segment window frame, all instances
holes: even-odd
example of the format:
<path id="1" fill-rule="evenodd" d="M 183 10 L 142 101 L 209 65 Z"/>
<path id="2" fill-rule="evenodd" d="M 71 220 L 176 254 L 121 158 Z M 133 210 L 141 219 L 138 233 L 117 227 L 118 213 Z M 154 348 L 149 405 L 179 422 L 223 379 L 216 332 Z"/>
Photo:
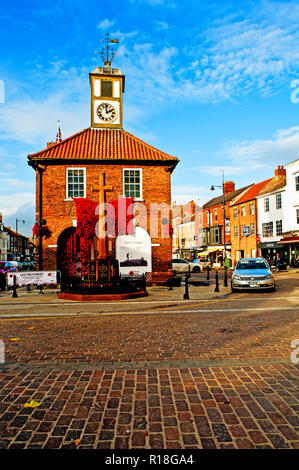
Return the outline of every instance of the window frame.
<path id="1" fill-rule="evenodd" d="M 241 217 L 245 217 L 246 215 L 246 206 L 244 205 L 242 206 L 241 207 Z"/>
<path id="2" fill-rule="evenodd" d="M 270 202 L 269 197 L 265 197 L 267 198 L 264 198 L 264 212 L 269 212 L 270 210 Z"/>
<path id="3" fill-rule="evenodd" d="M 69 196 L 68 181 L 69 170 L 83 170 L 83 176 L 84 182 L 83 180 L 84 188 L 84 195 L 82 196 L 77 196 L 80 197 L 86 198 L 86 168 L 84 167 L 66 167 L 66 199 L 64 200 L 69 201 L 74 200 L 72 199 L 74 198 Z"/>
<path id="4" fill-rule="evenodd" d="M 296 175 L 295 178 L 295 190 L 298 191 L 299 191 L 299 175 Z"/>
<path id="5" fill-rule="evenodd" d="M 142 168 L 123 168 L 123 173 L 122 171 L 123 179 L 123 197 L 129 197 L 131 196 L 126 196 L 125 191 L 125 171 L 138 171 L 140 176 L 140 196 L 138 197 L 134 197 L 134 201 L 143 201 L 143 175 Z"/>
<path id="6" fill-rule="evenodd" d="M 275 196 L 276 208 L 278 210 L 282 208 L 282 195 L 281 193 L 277 193 Z M 279 205 L 278 203 L 279 200 Z"/>
<path id="7" fill-rule="evenodd" d="M 282 231 L 283 229 L 282 224 L 282 220 L 276 220 L 275 228 L 276 230 L 276 236 L 282 236 Z M 281 228 L 280 233 L 278 233 L 278 224 L 279 224 Z"/>
<path id="8" fill-rule="evenodd" d="M 262 234 L 263 238 L 270 238 L 274 236 L 274 226 L 273 221 L 269 221 L 271 222 L 262 223 Z M 269 230 L 272 229 L 271 231 Z"/>

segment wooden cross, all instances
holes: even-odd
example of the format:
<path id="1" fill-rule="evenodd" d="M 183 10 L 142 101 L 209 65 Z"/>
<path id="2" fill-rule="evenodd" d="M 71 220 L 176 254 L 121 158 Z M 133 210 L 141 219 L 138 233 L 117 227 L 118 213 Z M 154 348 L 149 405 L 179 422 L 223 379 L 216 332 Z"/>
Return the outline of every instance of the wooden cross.
<path id="1" fill-rule="evenodd" d="M 112 191 L 113 187 L 110 185 L 105 185 L 105 173 L 100 173 L 99 180 L 99 223 L 98 246 L 98 259 L 107 259 L 107 237 L 105 231 L 105 201 L 105 191 Z"/>

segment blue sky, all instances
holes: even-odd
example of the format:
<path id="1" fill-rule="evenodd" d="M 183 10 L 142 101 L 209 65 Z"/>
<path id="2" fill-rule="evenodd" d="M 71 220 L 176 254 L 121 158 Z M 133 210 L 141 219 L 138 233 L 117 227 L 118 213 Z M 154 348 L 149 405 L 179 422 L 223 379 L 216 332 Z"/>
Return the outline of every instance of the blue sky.
<path id="1" fill-rule="evenodd" d="M 180 162 L 172 177 L 173 200 L 179 202 L 195 199 L 201 204 L 217 194 L 209 191 L 211 184 L 222 185 L 222 169 L 227 180 L 234 180 L 237 188 L 271 177 L 277 165 L 286 165 L 299 157 L 299 105 L 296 92 L 299 87 L 299 5 L 294 2 L 269 1 L 133 0 L 58 0 L 54 1 L 20 0 L 1 9 L 0 28 L 1 57 L 0 66 L 0 209 L 3 213 L 5 224 L 14 227 L 16 218 L 26 220 L 21 232 L 31 235 L 35 209 L 35 174 L 27 164 L 27 155 L 43 149 L 48 141 L 55 140 L 58 120 L 60 120 L 63 138 L 90 126 L 90 98 L 88 73 L 103 63 L 96 53 L 101 47 L 100 39 L 108 33 L 119 39 L 118 54 L 113 64 L 127 76 L 124 98 L 124 129 L 167 153 L 180 157 Z"/>

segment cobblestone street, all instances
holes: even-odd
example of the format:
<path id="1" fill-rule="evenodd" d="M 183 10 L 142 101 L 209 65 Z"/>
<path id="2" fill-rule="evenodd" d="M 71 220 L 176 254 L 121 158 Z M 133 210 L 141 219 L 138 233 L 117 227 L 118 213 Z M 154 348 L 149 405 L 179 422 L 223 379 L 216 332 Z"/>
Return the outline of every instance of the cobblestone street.
<path id="1" fill-rule="evenodd" d="M 204 302 L 190 300 L 189 304 L 160 306 L 155 313 L 144 310 L 135 304 L 131 304 L 132 314 L 111 312 L 59 317 L 49 316 L 14 317 L 12 312 L 0 321 L 0 338 L 5 346 L 5 361 L 0 368 L 0 445 L 2 449 L 64 448 L 93 449 L 299 449 L 299 417 L 298 365 L 291 362 L 291 342 L 299 337 L 298 314 L 299 294 L 297 274 L 281 276 L 278 292 L 269 294 L 237 294 Z M 36 401 L 35 407 L 28 406 L 32 400 Z"/>

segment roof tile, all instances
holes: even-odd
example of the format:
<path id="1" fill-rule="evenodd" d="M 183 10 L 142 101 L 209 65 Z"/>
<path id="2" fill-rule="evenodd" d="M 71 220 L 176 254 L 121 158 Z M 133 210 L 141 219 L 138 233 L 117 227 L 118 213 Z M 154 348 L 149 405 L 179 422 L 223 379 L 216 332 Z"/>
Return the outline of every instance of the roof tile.
<path id="1" fill-rule="evenodd" d="M 178 158 L 167 154 L 155 148 L 122 129 L 97 129 L 87 128 L 76 134 L 65 139 L 61 142 L 39 152 L 28 155 L 30 160 L 81 159 L 86 160 L 90 159 L 101 160 L 142 160 L 179 162 Z"/>
<path id="2" fill-rule="evenodd" d="M 269 182 L 271 182 L 273 178 L 271 178 L 266 180 L 259 183 L 253 185 L 239 198 L 230 205 L 235 205 L 249 201 L 255 199 L 255 198 Z"/>

